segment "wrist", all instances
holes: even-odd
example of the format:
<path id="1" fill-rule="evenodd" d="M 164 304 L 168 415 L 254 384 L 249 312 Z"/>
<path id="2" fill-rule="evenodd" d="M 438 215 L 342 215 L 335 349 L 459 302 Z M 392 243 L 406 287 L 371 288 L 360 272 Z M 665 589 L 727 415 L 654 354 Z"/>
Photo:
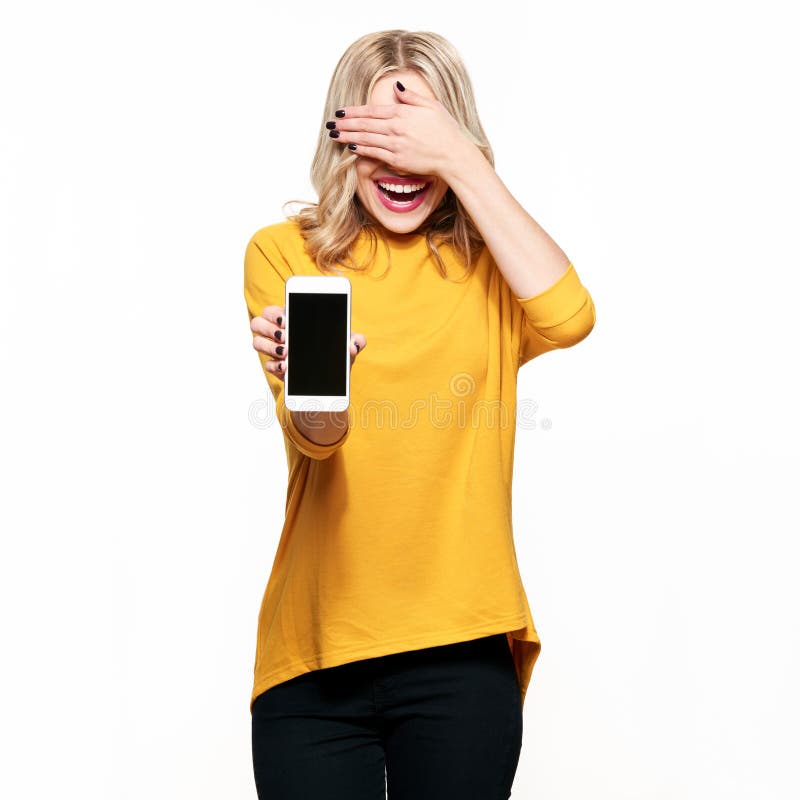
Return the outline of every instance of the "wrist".
<path id="1" fill-rule="evenodd" d="M 464 137 L 461 144 L 451 150 L 443 168 L 440 172 L 440 177 L 455 191 L 473 176 L 486 168 L 493 169 L 483 154 L 475 144 Z"/>

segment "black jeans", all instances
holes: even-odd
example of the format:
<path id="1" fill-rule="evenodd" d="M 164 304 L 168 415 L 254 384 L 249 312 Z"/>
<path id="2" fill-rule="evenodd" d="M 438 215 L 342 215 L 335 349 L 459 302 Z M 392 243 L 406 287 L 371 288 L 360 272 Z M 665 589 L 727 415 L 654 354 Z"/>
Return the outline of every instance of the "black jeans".
<path id="1" fill-rule="evenodd" d="M 357 661 L 300 675 L 268 689 L 254 700 L 252 718 L 252 751 L 255 781 L 259 800 L 384 800 L 388 792 L 389 800 L 443 800 L 508 800 L 521 751 L 523 727 L 522 708 L 517 677 L 505 633 L 477 639 Z"/>

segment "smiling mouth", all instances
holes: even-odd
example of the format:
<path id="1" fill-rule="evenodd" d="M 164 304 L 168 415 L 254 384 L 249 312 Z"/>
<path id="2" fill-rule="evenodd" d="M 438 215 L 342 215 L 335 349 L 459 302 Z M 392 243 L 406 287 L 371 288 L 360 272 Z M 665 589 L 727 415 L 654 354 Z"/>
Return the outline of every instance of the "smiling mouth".
<path id="1" fill-rule="evenodd" d="M 413 202 L 418 196 L 426 191 L 430 187 L 430 182 L 422 182 L 411 184 L 397 184 L 387 181 L 373 181 L 381 194 L 393 202 L 401 204 Z"/>

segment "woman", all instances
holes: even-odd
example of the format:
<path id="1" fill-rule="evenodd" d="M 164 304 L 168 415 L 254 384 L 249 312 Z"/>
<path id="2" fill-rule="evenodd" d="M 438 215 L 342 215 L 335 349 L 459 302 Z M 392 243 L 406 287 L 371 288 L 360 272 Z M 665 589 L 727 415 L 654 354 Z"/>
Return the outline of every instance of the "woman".
<path id="1" fill-rule="evenodd" d="M 540 645 L 519 573 L 510 521 L 517 369 L 543 352 L 571 346 L 586 337 L 595 323 L 594 303 L 566 255 L 513 198 L 493 170 L 493 156 L 476 111 L 471 84 L 459 55 L 448 41 L 434 33 L 393 30 L 366 35 L 350 45 L 334 71 L 311 175 L 320 202 L 255 233 L 245 251 L 245 292 L 253 336 L 282 427 L 289 469 L 285 521 L 259 615 L 251 709 L 254 774 L 259 798 L 383 798 L 386 784 L 391 800 L 455 798 L 509 798 L 522 742 L 522 707 Z M 349 412 L 289 412 L 282 401 L 286 358 L 283 284 L 291 274 L 345 274 L 352 283 L 351 379 Z"/>

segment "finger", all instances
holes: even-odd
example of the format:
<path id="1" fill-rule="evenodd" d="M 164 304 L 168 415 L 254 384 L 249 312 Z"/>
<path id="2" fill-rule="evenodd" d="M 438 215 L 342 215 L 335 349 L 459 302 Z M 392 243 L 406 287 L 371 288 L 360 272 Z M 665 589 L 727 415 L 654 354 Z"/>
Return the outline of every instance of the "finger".
<path id="1" fill-rule="evenodd" d="M 265 362 L 265 369 L 281 380 L 285 380 L 286 368 L 286 364 L 285 360 L 273 360 Z"/>
<path id="2" fill-rule="evenodd" d="M 281 329 L 276 323 L 263 317 L 259 316 L 260 317 L 254 317 L 251 321 L 251 330 L 255 333 L 265 336 L 273 337 L 275 331 Z"/>
<path id="3" fill-rule="evenodd" d="M 374 118 L 390 118 L 396 114 L 397 104 L 381 105 L 371 104 L 373 105 L 348 106 L 338 109 L 335 113 L 336 118 L 340 119 L 345 118 L 369 117 Z"/>
<path id="4" fill-rule="evenodd" d="M 395 81 L 393 84 L 394 91 L 397 98 L 406 103 L 427 106 L 433 105 L 437 102 L 435 99 L 429 98 L 404 86 L 401 82 Z"/>
<path id="5" fill-rule="evenodd" d="M 265 335 L 272 335 L 272 332 L 277 328 L 285 329 L 285 312 L 282 306 L 267 306 L 262 312 L 261 316 L 256 316 L 251 319 L 251 331 Z"/>
<path id="6" fill-rule="evenodd" d="M 256 317 L 251 322 L 251 330 L 262 337 L 270 339 L 279 344 L 286 344 L 287 339 L 286 335 L 285 324 L 280 326 L 262 317 Z M 277 318 L 280 319 L 279 315 Z"/>
<path id="7" fill-rule="evenodd" d="M 354 151 L 356 155 L 381 161 L 397 170 L 402 169 L 397 162 L 397 155 L 395 152 L 381 148 L 350 142 L 346 145 L 348 149 Z"/>
<path id="8" fill-rule="evenodd" d="M 332 138 L 337 142 L 344 145 L 356 144 L 360 150 L 364 147 L 380 148 L 388 151 L 392 150 L 393 137 L 389 135 L 374 133 L 368 133 L 361 130 L 355 130 L 351 131 L 331 131 L 330 134 L 338 134 Z"/>
<path id="9" fill-rule="evenodd" d="M 362 118 L 353 118 L 349 119 L 341 119 L 332 122 L 332 128 L 329 134 L 332 138 L 341 138 L 334 135 L 337 131 L 340 135 L 344 132 L 362 131 L 378 135 L 388 135 L 394 132 L 393 127 L 395 123 L 391 122 L 386 119 Z"/>
<path id="10" fill-rule="evenodd" d="M 272 305 L 264 308 L 262 312 L 261 317 L 270 321 L 278 325 L 281 325 L 285 327 L 285 310 L 282 306 Z"/>
<path id="11" fill-rule="evenodd" d="M 269 337 L 257 335 L 253 337 L 253 346 L 257 351 L 276 359 L 285 359 L 287 349 L 285 344 L 282 344 Z"/>

